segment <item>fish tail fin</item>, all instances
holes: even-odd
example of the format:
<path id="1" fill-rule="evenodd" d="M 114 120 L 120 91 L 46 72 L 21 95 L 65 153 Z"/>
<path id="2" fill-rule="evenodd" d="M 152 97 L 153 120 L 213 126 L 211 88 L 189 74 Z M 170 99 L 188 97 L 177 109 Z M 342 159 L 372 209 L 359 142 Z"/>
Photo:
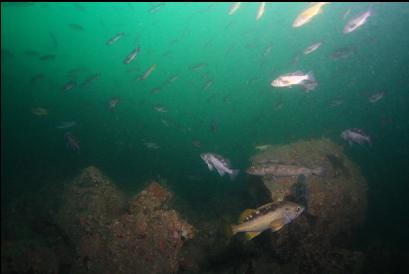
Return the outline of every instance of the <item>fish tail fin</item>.
<path id="1" fill-rule="evenodd" d="M 236 234 L 238 233 L 238 229 L 237 227 L 239 226 L 235 225 L 231 225 L 231 226 L 226 228 L 226 235 L 232 237 Z"/>
<path id="2" fill-rule="evenodd" d="M 314 174 L 320 176 L 324 176 L 326 171 L 323 167 L 318 167 L 314 169 Z"/>
<path id="3" fill-rule="evenodd" d="M 234 180 L 237 176 L 239 174 L 239 170 L 237 168 L 236 170 L 232 170 L 232 173 L 229 174 L 231 180 Z"/>
<path id="4" fill-rule="evenodd" d="M 309 73 L 308 71 L 307 77 L 308 79 L 307 80 L 312 82 L 316 82 L 315 76 L 311 70 Z"/>

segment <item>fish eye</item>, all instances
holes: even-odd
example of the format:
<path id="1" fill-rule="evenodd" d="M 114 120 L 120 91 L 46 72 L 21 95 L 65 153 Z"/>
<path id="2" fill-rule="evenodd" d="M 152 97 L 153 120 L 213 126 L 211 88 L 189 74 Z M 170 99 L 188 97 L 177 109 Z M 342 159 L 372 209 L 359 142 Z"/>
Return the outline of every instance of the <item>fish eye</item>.
<path id="1" fill-rule="evenodd" d="M 297 207 L 296 210 L 298 213 L 300 211 L 300 207 Z"/>
<path id="2" fill-rule="evenodd" d="M 290 210 L 288 209 L 290 208 L 285 208 L 286 211 Z"/>

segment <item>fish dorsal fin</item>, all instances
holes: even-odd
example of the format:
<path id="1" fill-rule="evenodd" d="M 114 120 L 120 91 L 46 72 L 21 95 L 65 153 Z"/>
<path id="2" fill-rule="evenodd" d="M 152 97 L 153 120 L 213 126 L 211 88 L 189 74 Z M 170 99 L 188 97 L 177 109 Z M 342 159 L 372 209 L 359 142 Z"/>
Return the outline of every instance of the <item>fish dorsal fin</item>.
<path id="1" fill-rule="evenodd" d="M 259 235 L 261 232 L 246 232 L 245 234 L 247 239 L 250 240 Z"/>
<path id="2" fill-rule="evenodd" d="M 256 210 L 254 209 L 247 209 L 243 211 L 240 215 L 239 219 L 239 223 L 243 223 L 244 222 L 246 217 L 250 216 L 254 213 L 255 213 Z"/>
<path id="3" fill-rule="evenodd" d="M 265 208 L 270 206 L 271 205 L 275 203 L 273 202 L 266 204 L 258 208 L 257 209 L 257 210 L 261 210 Z"/>
<path id="4" fill-rule="evenodd" d="M 287 222 L 286 218 L 280 218 L 278 219 L 277 219 L 271 222 L 270 226 L 272 231 L 275 232 L 281 229 Z"/>

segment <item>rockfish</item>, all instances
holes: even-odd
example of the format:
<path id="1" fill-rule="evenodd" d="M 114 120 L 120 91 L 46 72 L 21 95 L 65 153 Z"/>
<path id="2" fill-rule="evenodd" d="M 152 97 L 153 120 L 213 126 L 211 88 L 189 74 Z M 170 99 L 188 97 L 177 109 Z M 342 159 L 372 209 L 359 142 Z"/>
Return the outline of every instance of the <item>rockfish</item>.
<path id="1" fill-rule="evenodd" d="M 240 224 L 231 226 L 232 231 L 234 235 L 240 232 L 246 232 L 246 236 L 249 240 L 255 237 L 265 230 L 270 229 L 274 232 L 278 231 L 284 226 L 289 223 L 296 218 L 303 212 L 305 208 L 298 204 L 292 202 L 286 201 L 279 201 L 281 202 L 269 203 L 260 207 L 256 209 L 248 209 L 243 212 L 240 217 Z"/>

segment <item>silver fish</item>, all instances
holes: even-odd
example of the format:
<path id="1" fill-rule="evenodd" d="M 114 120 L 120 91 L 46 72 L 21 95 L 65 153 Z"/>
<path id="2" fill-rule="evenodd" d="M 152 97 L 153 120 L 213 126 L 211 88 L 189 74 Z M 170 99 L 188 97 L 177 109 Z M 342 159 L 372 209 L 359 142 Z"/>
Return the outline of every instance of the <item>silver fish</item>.
<path id="1" fill-rule="evenodd" d="M 233 169 L 230 167 L 230 163 L 228 159 L 226 159 L 220 155 L 213 153 L 203 153 L 199 155 L 202 159 L 207 165 L 210 171 L 214 169 L 216 169 L 220 176 L 224 176 L 225 173 L 229 174 L 229 175 L 232 180 L 238 175 L 239 171 L 240 170 Z"/>
<path id="2" fill-rule="evenodd" d="M 343 33 L 350 33 L 356 30 L 366 23 L 368 19 L 372 14 L 372 11 L 370 10 L 367 11 L 362 13 L 356 17 L 350 20 L 344 28 L 343 31 Z"/>
<path id="3" fill-rule="evenodd" d="M 107 45 L 111 45 L 113 44 L 122 38 L 125 34 L 124 32 L 121 32 L 117 34 L 111 38 L 106 42 Z"/>
<path id="4" fill-rule="evenodd" d="M 139 46 L 136 48 L 125 58 L 124 63 L 125 64 L 130 64 L 137 56 L 140 51 L 140 47 Z"/>
<path id="5" fill-rule="evenodd" d="M 349 145 L 353 145 L 351 144 L 356 143 L 362 145 L 366 142 L 366 143 L 371 144 L 371 139 L 369 135 L 365 133 L 362 129 L 356 128 L 352 128 L 346 130 L 341 133 L 341 138 L 342 138 L 346 141 L 348 141 Z"/>

